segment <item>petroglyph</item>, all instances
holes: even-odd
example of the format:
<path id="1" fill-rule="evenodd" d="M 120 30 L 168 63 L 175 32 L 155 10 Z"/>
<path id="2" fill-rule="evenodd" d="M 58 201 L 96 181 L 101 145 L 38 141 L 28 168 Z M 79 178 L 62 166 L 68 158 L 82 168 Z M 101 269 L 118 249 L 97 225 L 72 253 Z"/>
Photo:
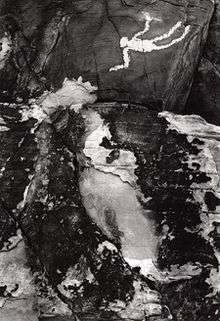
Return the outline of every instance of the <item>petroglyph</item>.
<path id="1" fill-rule="evenodd" d="M 171 27 L 169 31 L 151 39 L 144 39 L 138 38 L 143 35 L 150 30 L 150 26 L 153 21 L 161 21 L 160 19 L 151 17 L 148 13 L 144 13 L 145 22 L 145 26 L 143 30 L 136 33 L 129 41 L 128 37 L 122 37 L 120 41 L 120 47 L 123 48 L 123 65 L 117 65 L 109 69 L 109 71 L 116 71 L 120 69 L 126 69 L 129 67 L 131 59 L 130 56 L 129 51 L 133 51 L 145 53 L 149 53 L 153 51 L 157 51 L 166 49 L 183 40 L 190 30 L 190 26 L 185 26 L 183 33 L 179 37 L 172 39 L 173 34 L 179 29 L 183 27 L 183 22 L 179 21 L 172 27 Z M 168 40 L 170 39 L 169 43 L 165 44 L 156 44 L 159 42 L 164 40 Z"/>

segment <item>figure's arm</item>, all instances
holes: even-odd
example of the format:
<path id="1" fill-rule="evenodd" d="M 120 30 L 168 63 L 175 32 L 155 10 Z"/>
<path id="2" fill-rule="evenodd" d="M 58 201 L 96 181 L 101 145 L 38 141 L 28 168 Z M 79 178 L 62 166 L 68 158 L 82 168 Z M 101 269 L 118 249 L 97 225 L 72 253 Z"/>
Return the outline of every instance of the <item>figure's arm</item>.
<path id="1" fill-rule="evenodd" d="M 136 34 L 135 35 L 133 38 L 134 39 L 138 38 L 138 37 L 143 35 L 144 34 L 148 31 L 149 31 L 150 27 L 150 24 L 153 19 L 148 17 L 147 16 L 147 20 L 146 20 L 144 29 L 140 31 Z"/>
<path id="2" fill-rule="evenodd" d="M 168 32 L 161 35 L 152 39 L 153 42 L 161 41 L 165 39 L 168 39 L 177 29 L 181 27 L 182 23 L 181 21 L 180 21 L 176 23 Z"/>
<path id="3" fill-rule="evenodd" d="M 190 26 L 186 26 L 188 27 L 185 27 L 184 33 L 179 37 L 172 40 L 172 41 L 165 45 L 159 45 L 158 47 L 156 44 L 154 50 L 162 50 L 168 48 L 177 43 L 183 40 L 188 33 L 190 29 Z"/>

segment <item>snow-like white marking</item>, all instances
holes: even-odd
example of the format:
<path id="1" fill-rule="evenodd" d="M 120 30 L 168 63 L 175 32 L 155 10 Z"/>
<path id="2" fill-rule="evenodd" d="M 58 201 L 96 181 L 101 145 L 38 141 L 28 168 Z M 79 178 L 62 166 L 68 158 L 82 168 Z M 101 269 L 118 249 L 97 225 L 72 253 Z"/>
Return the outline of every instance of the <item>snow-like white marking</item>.
<path id="1" fill-rule="evenodd" d="M 150 274 L 154 276 L 154 277 L 161 278 L 161 275 L 157 269 L 151 258 L 140 260 L 142 259 L 137 259 L 126 257 L 125 258 L 126 262 L 132 267 L 140 267 L 141 270 L 140 271 L 142 274 L 146 276 Z"/>
<path id="2" fill-rule="evenodd" d="M 205 195 L 207 191 L 212 192 L 215 197 L 220 198 L 220 127 L 207 122 L 201 117 L 197 115 L 177 115 L 166 111 L 159 114 L 159 117 L 162 117 L 166 119 L 168 123 L 168 130 L 174 130 L 181 134 L 185 134 L 189 142 L 198 147 L 198 155 L 188 155 L 189 159 L 187 160 L 189 167 L 193 169 L 192 163 L 200 165 L 199 171 L 204 173 L 211 179 L 207 182 L 203 183 L 196 183 L 192 182 L 191 186 L 194 198 L 197 203 L 200 204 L 201 210 L 200 218 L 202 222 L 199 227 L 199 234 L 210 243 L 215 251 L 215 255 L 220 267 L 220 252 L 215 248 L 213 242 L 215 238 L 211 236 L 213 232 L 217 233 L 217 238 L 219 235 L 220 217 L 219 219 L 220 209 L 218 206 L 210 212 L 205 201 Z M 213 292 L 208 295 L 209 296 L 215 295 L 217 292 L 220 293 L 220 274 L 219 270 L 213 268 L 207 281 L 213 288 Z M 204 144 L 202 145 L 197 144 L 194 140 L 194 138 L 198 138 Z"/>
<path id="3" fill-rule="evenodd" d="M 62 87 L 55 92 L 44 92 L 42 96 L 37 99 L 31 99 L 29 102 L 29 106 L 23 106 L 20 112 L 22 116 L 21 121 L 26 121 L 31 118 L 37 119 L 37 123 L 34 129 L 38 127 L 38 125 L 44 121 L 50 122 L 50 116 L 59 109 L 64 109 L 69 108 L 74 109 L 77 113 L 84 104 L 91 104 L 95 102 L 97 98 L 95 92 L 98 88 L 94 86 L 88 81 L 83 83 L 82 77 L 79 77 L 78 80 L 74 79 L 70 80 L 66 78 L 63 82 Z"/>
<path id="4" fill-rule="evenodd" d="M 94 276 L 89 268 L 87 269 L 89 270 L 84 270 L 82 273 L 82 268 L 79 263 L 74 267 L 69 267 L 64 278 L 60 284 L 58 286 L 58 290 L 64 295 L 69 298 L 72 298 L 75 292 L 70 289 L 74 287 L 79 293 L 84 290 L 81 287 L 84 281 L 86 280 L 90 283 L 94 282 L 95 280 Z"/>
<path id="5" fill-rule="evenodd" d="M 110 303 L 108 307 L 109 311 L 114 311 L 121 319 L 138 320 L 145 320 L 152 317 L 154 319 L 156 318 L 161 320 L 162 308 L 161 299 L 160 294 L 156 291 L 150 290 L 148 286 L 138 281 L 133 282 L 135 293 L 133 299 L 128 303 L 120 300 L 116 300 Z M 167 309 L 168 314 L 166 320 L 171 320 L 173 319 L 168 308 Z"/>
<path id="6" fill-rule="evenodd" d="M 13 249 L 21 242 L 23 238 L 21 232 L 22 231 L 18 229 L 17 232 L 17 234 L 11 237 L 4 243 L 4 247 L 1 249 L 0 253 L 2 252 L 6 252 L 11 250 Z"/>
<path id="7" fill-rule="evenodd" d="M 98 253 L 102 254 L 105 248 L 112 252 L 118 252 L 117 248 L 111 243 L 107 241 L 106 241 L 102 242 L 102 243 L 98 245 L 98 250 L 97 248 Z"/>
<path id="8" fill-rule="evenodd" d="M 123 65 L 117 65 L 109 69 L 109 71 L 116 71 L 122 69 L 128 69 L 130 62 L 130 58 L 129 51 L 133 51 L 145 53 L 149 53 L 153 51 L 157 51 L 166 49 L 182 41 L 190 31 L 190 26 L 185 26 L 182 35 L 174 39 L 170 39 L 169 43 L 161 45 L 157 44 L 160 41 L 168 39 L 180 28 L 182 27 L 182 22 L 178 21 L 173 27 L 171 27 L 169 31 L 161 35 L 151 39 L 142 39 L 138 38 L 150 30 L 150 25 L 152 21 L 159 20 L 150 16 L 149 13 L 144 13 L 145 25 L 144 29 L 135 34 L 130 40 L 126 37 L 122 37 L 120 41 L 120 47 L 123 48 Z"/>
<path id="9" fill-rule="evenodd" d="M 12 298 L 18 298 L 22 299 L 27 298 L 34 294 L 35 290 L 34 291 L 34 286 L 32 282 L 34 277 L 31 274 L 30 268 L 27 267 L 27 260 L 25 250 L 25 245 L 23 241 L 21 241 L 12 250 L 8 252 L 4 252 L 0 253 L 0 287 L 8 286 L 5 290 L 5 295 L 10 294 Z M 10 300 L 10 296 L 8 296 L 7 300 Z M 3 320 L 0 315 L 0 320 Z"/>
<path id="10" fill-rule="evenodd" d="M 40 99 L 40 103 L 44 111 L 49 115 L 54 112 L 57 108 L 61 106 L 66 107 L 70 107 L 71 105 L 74 110 L 75 105 L 78 111 L 79 105 L 82 106 L 85 104 L 89 103 L 91 104 L 95 102 L 97 98 L 95 93 L 94 93 L 97 89 L 97 87 L 92 85 L 89 81 L 83 83 L 82 77 L 79 77 L 77 81 L 74 79 L 70 80 L 66 78 L 63 83 L 62 88 L 58 89 L 55 93 L 46 93 L 45 96 Z"/>
<path id="11" fill-rule="evenodd" d="M 204 120 L 201 116 L 195 115 L 179 115 L 166 111 L 162 112 L 157 115 L 162 118 L 165 118 L 169 124 L 169 129 L 171 130 L 175 130 L 180 133 L 195 137 L 207 139 L 211 139 L 220 140 L 220 126 L 217 126 L 209 123 Z"/>
<path id="12" fill-rule="evenodd" d="M 86 126 L 85 135 L 83 139 L 84 143 L 84 148 L 81 154 L 85 155 L 86 159 L 90 159 L 80 178 L 80 192 L 82 196 L 83 203 L 89 216 L 93 219 L 103 232 L 111 239 L 120 237 L 122 248 L 122 254 L 126 257 L 133 259 L 146 259 L 155 257 L 157 238 L 154 233 L 154 224 L 152 219 L 148 218 L 149 214 L 143 207 L 140 201 L 140 198 L 145 205 L 149 200 L 149 198 L 145 198 L 137 185 L 137 178 L 134 171 L 137 167 L 136 158 L 133 152 L 121 148 L 117 149 L 117 144 L 115 146 L 117 157 L 110 162 L 107 161 L 108 155 L 114 151 L 114 142 L 111 141 L 112 137 L 108 123 L 105 123 L 103 119 L 98 112 L 91 108 L 89 109 L 82 109 L 80 112 L 84 119 Z M 107 138 L 112 145 L 111 149 L 105 147 L 100 145 L 104 138 Z"/>
<path id="13" fill-rule="evenodd" d="M 133 153 L 127 150 L 120 149 L 118 159 L 115 159 L 112 163 L 108 164 L 106 160 L 112 150 L 104 147 L 100 145 L 105 136 L 110 142 L 112 136 L 109 129 L 108 124 L 105 124 L 104 121 L 97 112 L 93 110 L 89 110 L 81 113 L 84 116 L 87 127 L 86 131 L 87 135 L 85 142 L 83 153 L 91 159 L 93 165 L 98 169 L 108 173 L 112 173 L 118 175 L 124 181 L 134 185 L 137 179 L 135 172 L 136 167 L 137 169 L 136 158 Z"/>
<path id="14" fill-rule="evenodd" d="M 137 190 L 127 183 L 122 181 L 120 177 L 111 173 L 104 172 L 92 167 L 88 169 L 86 168 L 81 175 L 79 186 L 82 197 L 83 203 L 88 214 L 110 240 L 112 240 L 120 238 L 122 255 L 127 258 L 140 260 L 149 259 L 156 259 L 156 249 L 158 242 L 158 238 L 155 234 L 155 226 L 153 220 L 148 216 L 150 216 L 139 201 L 137 197 Z"/>
<path id="15" fill-rule="evenodd" d="M 12 49 L 12 42 L 9 36 L 8 36 L 6 32 L 5 34 L 0 40 L 0 69 L 4 68 L 5 64 L 6 61 Z"/>
<path id="16" fill-rule="evenodd" d="M 6 123 L 2 117 L 0 117 L 0 132 L 8 131 L 10 129 L 8 128 Z"/>
<path id="17" fill-rule="evenodd" d="M 125 257 L 125 259 L 130 266 L 133 267 L 139 267 L 142 274 L 146 276 L 153 276 L 155 279 L 160 280 L 164 282 L 170 282 L 183 279 L 189 279 L 193 276 L 197 275 L 201 273 L 201 267 L 200 267 L 196 265 L 187 264 L 183 266 L 171 266 L 171 269 L 166 271 L 166 270 L 162 271 L 158 269 L 156 264 L 151 258 L 145 259 L 136 259 Z"/>
<path id="18" fill-rule="evenodd" d="M 32 183 L 32 178 L 35 176 L 33 175 L 29 175 L 29 180 L 30 180 L 29 184 L 25 187 L 25 189 L 23 193 L 23 199 L 17 204 L 17 208 L 18 210 L 22 210 L 24 207 L 26 203 L 28 195 L 29 189 L 31 187 Z"/>

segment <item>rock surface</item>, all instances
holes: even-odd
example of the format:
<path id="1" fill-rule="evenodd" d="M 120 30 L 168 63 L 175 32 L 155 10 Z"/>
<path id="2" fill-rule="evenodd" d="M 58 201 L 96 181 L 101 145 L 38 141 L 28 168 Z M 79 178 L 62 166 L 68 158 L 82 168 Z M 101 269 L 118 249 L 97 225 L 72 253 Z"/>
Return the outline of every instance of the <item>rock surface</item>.
<path id="1" fill-rule="evenodd" d="M 8 120 L 10 106 L 2 110 L 6 130 L 1 133 L 3 141 L 10 139 L 14 142 L 14 150 L 0 156 L 6 168 L 2 171 L 1 182 L 2 205 L 19 226 L 29 250 L 27 262 L 31 269 L 36 290 L 35 294 L 37 311 L 42 316 L 63 315 L 76 314 L 80 320 L 94 319 L 99 320 L 143 320 L 144 316 L 154 316 L 160 319 L 173 318 L 179 320 L 196 320 L 203 315 L 206 321 L 207 313 L 212 315 L 212 320 L 218 320 L 218 287 L 216 283 L 219 256 L 218 223 L 218 194 L 219 174 L 217 166 L 219 128 L 208 124 L 199 118 L 176 116 L 167 112 L 157 117 L 157 113 L 140 106 L 117 103 L 106 104 L 98 103 L 75 109 L 58 109 L 51 114 L 36 120 L 36 109 L 30 119 L 23 121 L 25 114 L 23 107 L 16 121 Z M 52 286 L 55 296 L 53 309 L 46 301 L 50 298 L 48 286 Z M 180 287 L 179 298 L 169 300 Z M 16 131 L 21 132 L 24 136 L 16 141 Z M 59 298 L 67 307 L 60 308 Z M 190 295 L 184 294 L 187 289 L 193 291 Z M 7 300 L 7 295 L 4 289 L 3 298 Z M 210 308 L 205 312 L 204 303 Z M 17 125 L 10 129 L 10 123 Z M 187 304 L 182 304 L 183 296 Z M 6 280 L 3 289 L 8 286 Z M 18 287 L 23 287 L 22 280 Z M 217 203 L 214 207 L 212 199 Z M 39 110 L 46 104 L 42 103 Z M 108 188 L 104 188 L 104 181 Z"/>
<path id="2" fill-rule="evenodd" d="M 135 320 L 218 321 L 220 316 L 220 288 L 219 279 L 220 243 L 219 216 L 220 194 L 220 128 L 210 123 L 218 124 L 218 90 L 214 89 L 214 96 L 209 95 L 211 86 L 218 86 L 218 41 L 213 40 L 218 36 L 219 5 L 210 0 L 163 0 L 61 1 L 5 0 L 0 3 L 1 26 L 0 75 L 0 184 L 0 321 L 34 321 Z M 171 112 L 196 112 L 209 119 L 209 123 L 199 116 L 175 114 Z M 201 98 L 202 108 L 198 106 L 198 94 Z"/>
<path id="3" fill-rule="evenodd" d="M 167 109 L 178 112 L 184 111 L 185 105 L 191 86 L 194 71 L 206 39 L 209 24 L 215 4 L 211 0 L 133 1 L 112 0 L 62 1 L 42 1 L 13 0 L 13 4 L 8 0 L 2 10 L 2 39 L 4 43 L 2 51 L 0 79 L 2 83 L 1 90 L 2 99 L 18 94 L 24 97 L 29 93 L 52 87 L 59 88 L 65 78 L 76 78 L 80 76 L 98 86 L 98 99 L 103 101 L 128 101 L 150 106 L 157 110 Z"/>
<path id="4" fill-rule="evenodd" d="M 187 105 L 187 109 L 188 113 L 195 113 L 200 115 L 208 121 L 217 125 L 220 125 L 220 116 L 219 112 L 220 98 L 220 37 L 220 2 L 216 1 L 215 9 L 210 25 L 206 43 L 202 58 L 196 71 L 191 93 Z"/>

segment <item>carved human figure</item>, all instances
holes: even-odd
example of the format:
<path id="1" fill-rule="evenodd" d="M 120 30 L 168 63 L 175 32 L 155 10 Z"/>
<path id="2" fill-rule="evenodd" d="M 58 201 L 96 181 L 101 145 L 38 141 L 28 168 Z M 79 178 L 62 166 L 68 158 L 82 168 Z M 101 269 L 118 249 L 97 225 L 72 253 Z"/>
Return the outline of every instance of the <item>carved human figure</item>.
<path id="1" fill-rule="evenodd" d="M 114 66 L 109 69 L 109 71 L 116 71 L 122 69 L 127 69 L 130 64 L 130 57 L 129 52 L 132 51 L 143 53 L 149 53 L 153 51 L 157 51 L 166 49 L 176 44 L 183 40 L 190 30 L 190 26 L 185 26 L 183 31 L 181 35 L 173 39 L 172 38 L 176 31 L 182 27 L 182 22 L 178 21 L 175 25 L 172 26 L 168 32 L 162 34 L 151 39 L 141 39 L 140 37 L 145 35 L 150 30 L 150 26 L 152 21 L 156 21 L 160 22 L 161 19 L 151 17 L 148 12 L 143 13 L 143 18 L 145 21 L 145 25 L 144 29 L 135 34 L 130 40 L 126 37 L 122 37 L 120 40 L 120 47 L 122 48 L 122 52 L 123 64 Z M 168 40 L 169 42 L 165 44 L 156 44 L 159 42 L 164 40 Z"/>

